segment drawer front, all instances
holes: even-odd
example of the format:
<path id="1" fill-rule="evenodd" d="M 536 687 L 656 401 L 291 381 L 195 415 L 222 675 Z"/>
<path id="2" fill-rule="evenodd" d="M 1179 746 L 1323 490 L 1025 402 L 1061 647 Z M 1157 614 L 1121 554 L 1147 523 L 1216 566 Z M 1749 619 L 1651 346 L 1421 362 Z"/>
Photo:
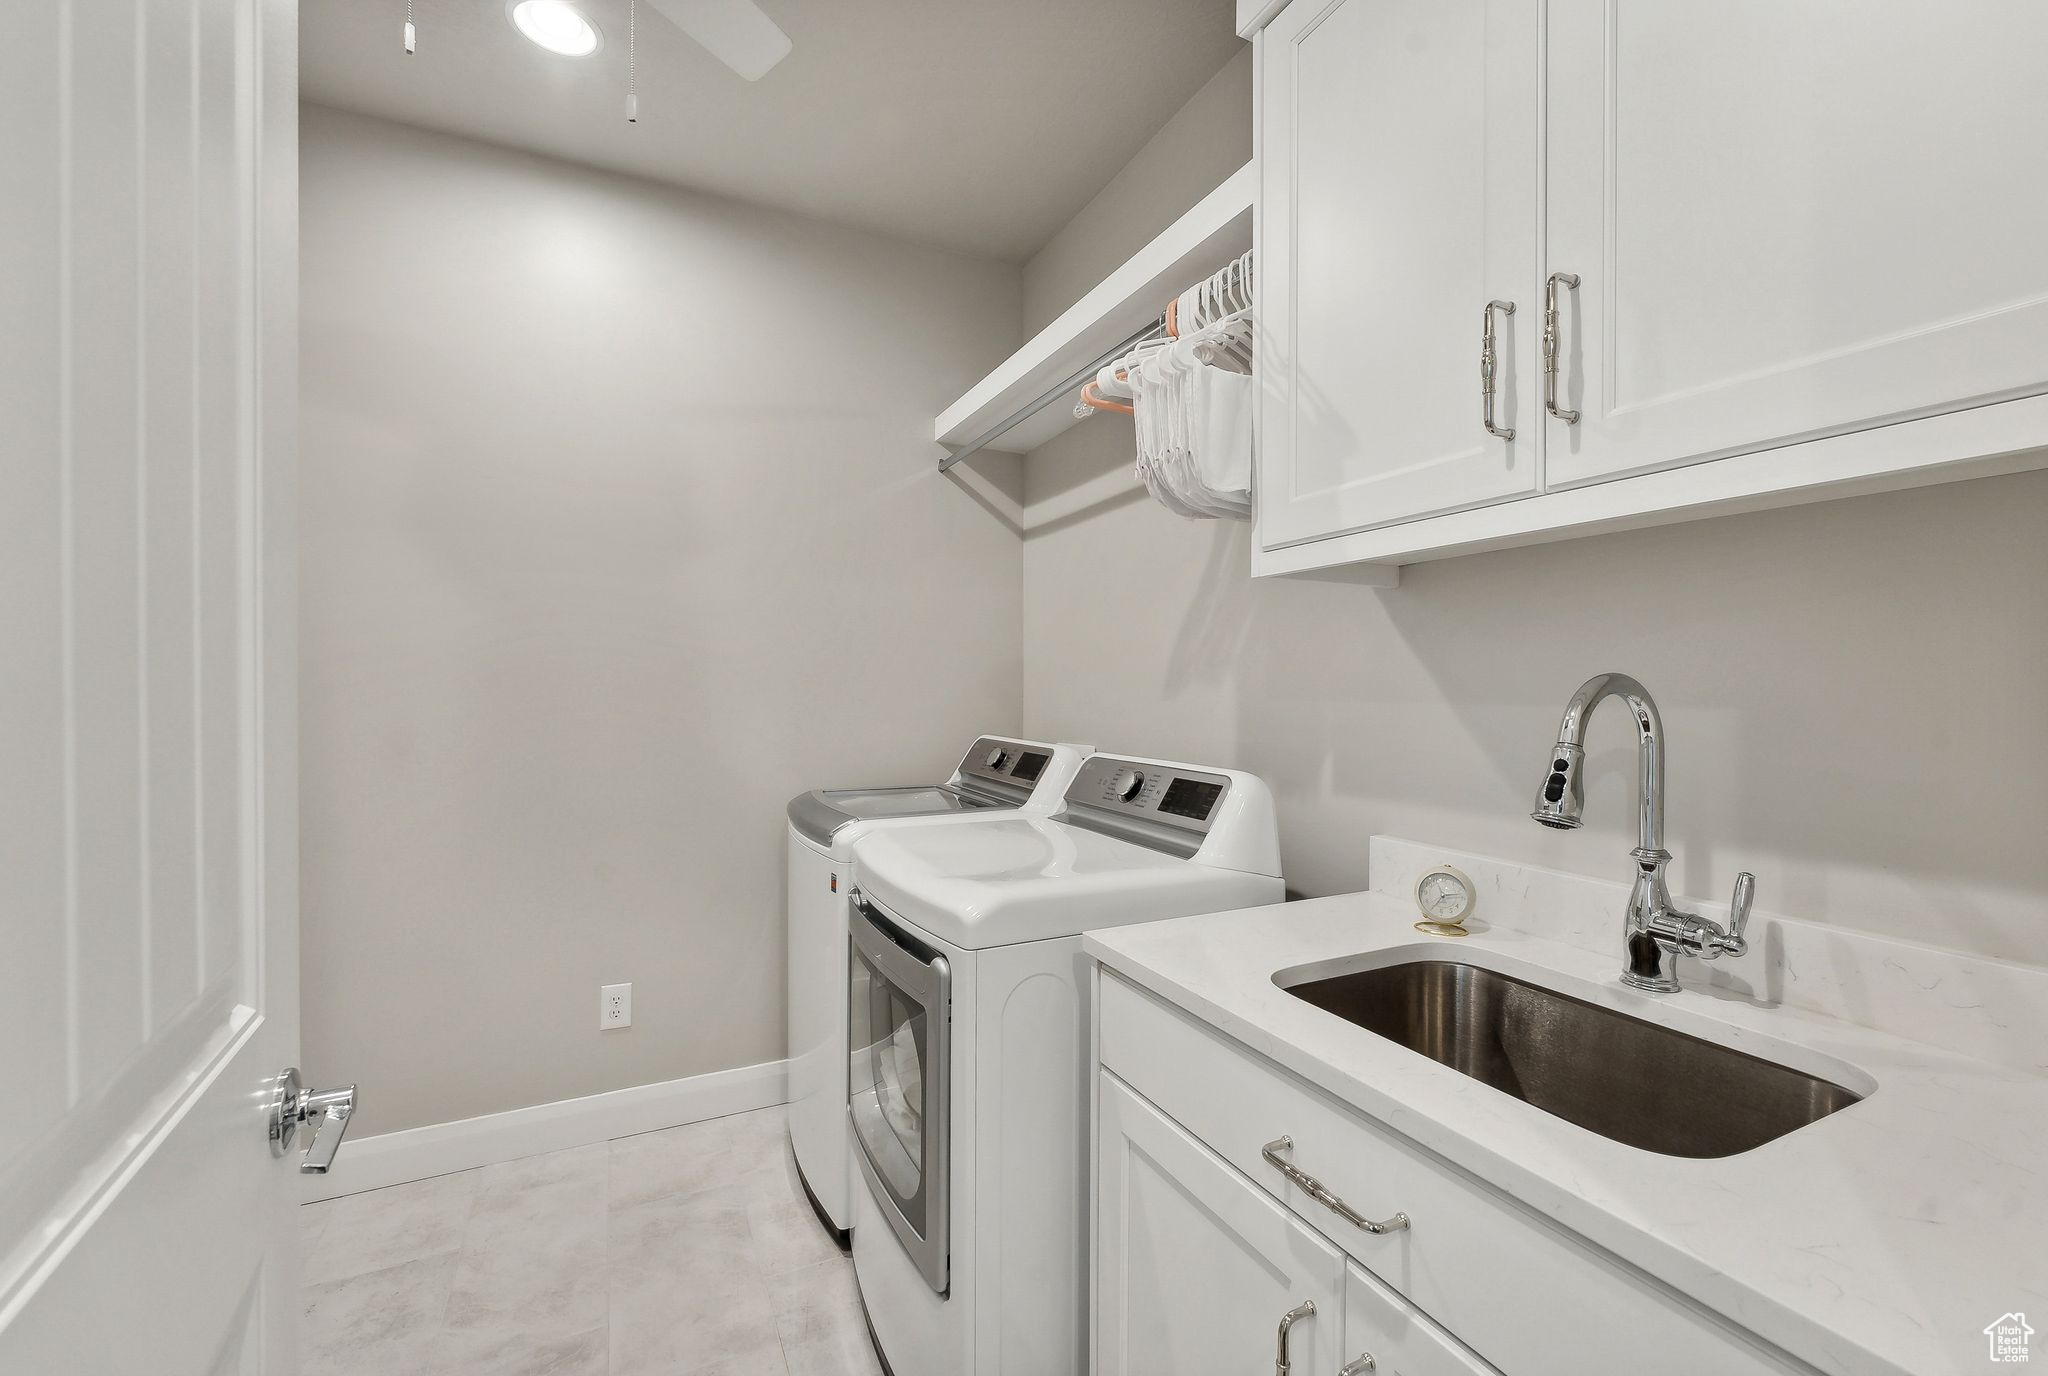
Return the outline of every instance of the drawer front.
<path id="1" fill-rule="evenodd" d="M 1236 1167 L 1317 1227 L 1377 1277 L 1489 1361 L 1517 1376 L 1581 1376 L 1590 1371 L 1656 1371 L 1661 1376 L 1785 1376 L 1808 1369 L 1767 1350 L 1681 1301 L 1675 1294 L 1535 1215 L 1212 1029 L 1105 971 L 1100 1012 L 1100 1061 Z M 1386 1221 L 1405 1212 L 1410 1225 L 1376 1235 L 1346 1221 L 1264 1159 L 1262 1148 L 1285 1135 L 1293 1140 L 1283 1157 L 1369 1220 Z"/>

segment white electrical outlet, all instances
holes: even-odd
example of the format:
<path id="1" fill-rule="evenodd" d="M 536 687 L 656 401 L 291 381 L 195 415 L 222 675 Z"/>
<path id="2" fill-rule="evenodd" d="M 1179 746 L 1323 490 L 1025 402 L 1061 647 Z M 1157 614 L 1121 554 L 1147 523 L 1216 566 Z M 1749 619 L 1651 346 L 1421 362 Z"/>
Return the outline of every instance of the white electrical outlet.
<path id="1" fill-rule="evenodd" d="M 600 1030 L 609 1030 L 630 1027 L 632 1018 L 632 985 L 628 983 L 601 986 L 600 994 Z"/>

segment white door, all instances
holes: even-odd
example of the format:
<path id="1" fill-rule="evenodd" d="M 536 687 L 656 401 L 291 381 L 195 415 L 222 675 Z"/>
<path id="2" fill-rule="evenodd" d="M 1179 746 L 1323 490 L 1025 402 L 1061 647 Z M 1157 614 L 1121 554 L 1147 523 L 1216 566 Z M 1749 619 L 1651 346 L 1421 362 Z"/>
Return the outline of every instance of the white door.
<path id="1" fill-rule="evenodd" d="M 293 1373 L 295 1161 L 274 1157 L 265 1133 L 270 1090 L 297 1050 L 292 525 L 296 167 L 296 14 L 291 0 L 49 0 L 11 5 L 0 63 L 0 488 L 0 1106 L 0 1370 L 9 1373 Z"/>
<path id="2" fill-rule="evenodd" d="M 1537 7 L 1522 0 L 1296 0 L 1258 36 L 1261 283 L 1259 536 L 1269 548 L 1531 493 L 1538 484 L 1537 227 L 1539 72 Z M 1493 430 L 1487 429 L 1481 365 L 1482 335 L 1489 323 L 1495 338 Z"/>
<path id="3" fill-rule="evenodd" d="M 1577 274 L 1582 285 L 1563 299 L 1564 406 L 1583 413 L 1578 425 L 1548 420 L 1545 463 L 1550 486 L 1586 482 L 2048 390 L 2048 264 L 2039 229 L 2048 218 L 2048 92 L 2040 61 L 2048 49 L 2048 7 L 2021 0 L 1963 0 L 1937 5 L 1839 0 L 1742 0 L 1693 6 L 1656 0 L 1551 0 L 1548 9 L 1548 269 Z"/>
<path id="4" fill-rule="evenodd" d="M 1287 1357 L 1297 1373 L 1330 1373 L 1338 1367 L 1345 1261 L 1337 1249 L 1112 1074 L 1102 1070 L 1098 1082 L 1095 1203 L 1094 1334 L 1096 1376 L 1236 1376 L 1274 1370 L 1282 1323 L 1291 1312 L 1298 1315 L 1286 1332 Z"/>

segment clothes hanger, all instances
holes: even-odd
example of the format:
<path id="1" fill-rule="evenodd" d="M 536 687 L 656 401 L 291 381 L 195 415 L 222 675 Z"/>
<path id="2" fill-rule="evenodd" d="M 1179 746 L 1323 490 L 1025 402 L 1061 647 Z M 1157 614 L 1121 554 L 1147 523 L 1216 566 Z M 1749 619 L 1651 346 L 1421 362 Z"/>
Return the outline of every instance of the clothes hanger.
<path id="1" fill-rule="evenodd" d="M 1108 399 L 1102 395 L 1096 382 L 1091 380 L 1081 388 L 1081 405 L 1092 411 L 1111 411 L 1127 415 L 1135 415 L 1135 407 Z"/>

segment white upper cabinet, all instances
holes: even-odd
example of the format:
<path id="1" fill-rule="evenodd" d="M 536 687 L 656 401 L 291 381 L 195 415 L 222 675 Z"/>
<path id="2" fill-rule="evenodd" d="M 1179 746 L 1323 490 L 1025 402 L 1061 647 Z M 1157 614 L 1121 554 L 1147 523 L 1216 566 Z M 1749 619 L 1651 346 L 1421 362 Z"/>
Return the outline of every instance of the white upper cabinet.
<path id="1" fill-rule="evenodd" d="M 1785 444 L 2048 389 L 2048 262 L 2040 232 L 2048 217 L 2048 95 L 2040 61 L 2048 49 L 2048 7 L 2014 0 L 1966 0 L 1934 7 L 1746 0 L 1687 6 L 1658 0 L 1551 0 L 1548 6 L 1547 269 L 1576 274 L 1582 285 L 1562 297 L 1561 406 L 1583 413 L 1577 425 L 1547 421 L 1545 466 L 1551 488 Z"/>
<path id="2" fill-rule="evenodd" d="M 1259 534 L 1266 549 L 1535 492 L 1539 479 L 1537 251 L 1538 32 L 1536 7 L 1519 0 L 1294 0 L 1259 35 L 1260 276 L 1261 280 Z M 1495 340 L 1493 433 L 1487 427 L 1482 391 L 1481 338 L 1489 320 Z"/>
<path id="3" fill-rule="evenodd" d="M 1660 0 L 1293 0 L 1258 28 L 1261 300 L 1257 574 L 1300 573 L 1347 563 L 1387 564 L 2048 465 L 2048 176 L 2047 6 L 2014 0 L 1961 0 L 1941 6 L 1771 0 L 1686 5 Z M 1515 305 L 1495 314 L 1497 437 L 1482 427 L 1482 315 L 1492 299 Z M 1548 284 L 1557 298 L 1555 374 L 1544 367 Z"/>

